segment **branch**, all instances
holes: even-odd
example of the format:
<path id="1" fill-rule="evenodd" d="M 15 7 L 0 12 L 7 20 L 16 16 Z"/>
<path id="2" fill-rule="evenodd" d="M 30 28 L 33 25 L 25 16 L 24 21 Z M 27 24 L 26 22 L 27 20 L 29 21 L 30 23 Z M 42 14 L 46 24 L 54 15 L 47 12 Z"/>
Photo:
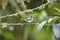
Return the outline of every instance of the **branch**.
<path id="1" fill-rule="evenodd" d="M 1 16 L 0 15 L 0 19 L 8 17 L 17 16 L 19 14 L 26 13 L 27 12 L 31 12 L 38 9 L 40 10 L 46 8 L 44 7 L 50 3 L 50 2 L 49 0 L 46 4 L 42 4 L 42 5 L 32 9 L 24 10 L 26 11 L 21 11 L 17 13 L 9 15 Z"/>

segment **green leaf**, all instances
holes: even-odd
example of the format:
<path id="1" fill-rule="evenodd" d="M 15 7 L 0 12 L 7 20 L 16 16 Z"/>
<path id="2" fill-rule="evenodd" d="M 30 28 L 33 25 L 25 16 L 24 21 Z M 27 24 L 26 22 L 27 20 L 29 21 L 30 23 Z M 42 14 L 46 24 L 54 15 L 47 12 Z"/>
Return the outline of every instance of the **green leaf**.
<path id="1" fill-rule="evenodd" d="M 8 0 L 2 0 L 2 8 L 4 11 L 8 3 Z"/>
<path id="2" fill-rule="evenodd" d="M 38 25 L 37 30 L 40 31 L 44 26 L 47 22 L 48 21 L 44 21 L 42 22 Z"/>
<path id="3" fill-rule="evenodd" d="M 60 9 L 56 7 L 55 6 L 54 10 L 60 13 Z"/>
<path id="4" fill-rule="evenodd" d="M 48 20 L 48 24 L 52 24 L 50 25 L 55 24 L 58 19 L 57 17 L 52 17 L 54 18 L 49 18 Z"/>

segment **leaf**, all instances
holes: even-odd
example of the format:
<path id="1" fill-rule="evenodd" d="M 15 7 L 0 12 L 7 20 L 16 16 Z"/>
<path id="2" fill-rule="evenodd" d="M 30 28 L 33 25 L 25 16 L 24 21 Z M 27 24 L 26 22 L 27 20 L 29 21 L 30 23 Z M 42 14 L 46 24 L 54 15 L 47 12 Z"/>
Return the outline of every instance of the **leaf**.
<path id="1" fill-rule="evenodd" d="M 58 18 L 56 17 L 52 17 L 54 18 L 49 18 L 48 20 L 48 24 L 55 24 L 56 20 L 58 20 Z"/>
<path id="2" fill-rule="evenodd" d="M 4 11 L 8 3 L 8 0 L 2 0 L 2 8 Z"/>
<path id="3" fill-rule="evenodd" d="M 48 21 L 44 21 L 42 22 L 38 25 L 37 30 L 40 31 L 46 23 Z"/>
<path id="4" fill-rule="evenodd" d="M 53 33 L 52 26 L 49 26 L 45 25 L 36 35 L 37 40 L 55 40 L 55 37 Z"/>
<path id="5" fill-rule="evenodd" d="M 54 19 L 50 18 L 48 19 L 48 23 L 52 21 Z"/>
<path id="6" fill-rule="evenodd" d="M 60 9 L 55 7 L 54 10 L 60 13 Z"/>
<path id="7" fill-rule="evenodd" d="M 60 33 L 59 35 L 60 31 L 60 23 L 58 24 L 53 25 L 53 31 L 56 37 L 56 38 L 60 38 Z"/>

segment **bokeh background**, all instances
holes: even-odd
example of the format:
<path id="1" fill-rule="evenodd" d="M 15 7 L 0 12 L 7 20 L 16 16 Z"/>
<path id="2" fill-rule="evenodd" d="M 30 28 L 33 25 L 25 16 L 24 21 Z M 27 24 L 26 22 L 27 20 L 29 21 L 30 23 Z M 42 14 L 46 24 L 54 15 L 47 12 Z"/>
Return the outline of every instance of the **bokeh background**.
<path id="1" fill-rule="evenodd" d="M 59 40 L 60 38 L 60 0 L 0 0 L 0 40 Z"/>

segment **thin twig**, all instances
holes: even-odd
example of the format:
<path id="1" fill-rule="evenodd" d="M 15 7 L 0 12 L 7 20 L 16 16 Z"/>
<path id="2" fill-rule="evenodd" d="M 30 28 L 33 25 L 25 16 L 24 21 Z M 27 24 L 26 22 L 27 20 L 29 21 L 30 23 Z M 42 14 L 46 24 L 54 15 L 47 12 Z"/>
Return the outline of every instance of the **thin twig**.
<path id="1" fill-rule="evenodd" d="M 19 25 L 30 24 L 40 24 L 38 23 L 0 23 L 0 25 Z"/>

